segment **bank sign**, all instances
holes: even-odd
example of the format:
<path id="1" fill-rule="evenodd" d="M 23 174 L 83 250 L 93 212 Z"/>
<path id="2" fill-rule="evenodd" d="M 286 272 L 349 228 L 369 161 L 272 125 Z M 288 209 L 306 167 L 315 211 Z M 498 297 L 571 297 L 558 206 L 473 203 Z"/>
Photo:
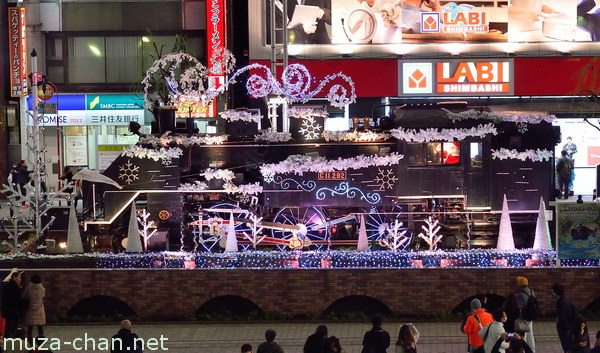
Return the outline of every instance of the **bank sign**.
<path id="1" fill-rule="evenodd" d="M 114 125 L 129 125 L 130 122 L 144 123 L 144 115 L 143 102 L 137 95 L 62 95 L 56 96 L 46 102 L 38 103 L 38 122 L 44 126 L 55 126 Z M 32 111 L 32 105 L 30 97 L 28 97 L 29 113 L 28 125 L 33 125 Z"/>
<path id="2" fill-rule="evenodd" d="M 506 96 L 514 94 L 513 77 L 513 63 L 511 59 L 503 60 L 447 60 L 413 61 L 399 60 L 399 96 L 407 95 L 412 96 Z"/>

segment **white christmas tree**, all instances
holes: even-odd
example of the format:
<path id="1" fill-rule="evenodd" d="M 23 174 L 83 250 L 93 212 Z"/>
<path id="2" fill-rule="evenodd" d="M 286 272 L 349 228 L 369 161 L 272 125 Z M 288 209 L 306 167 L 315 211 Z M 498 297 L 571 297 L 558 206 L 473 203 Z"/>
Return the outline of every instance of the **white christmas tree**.
<path id="1" fill-rule="evenodd" d="M 441 229 L 439 225 L 439 220 L 429 216 L 425 221 L 425 225 L 421 226 L 425 234 L 421 233 L 418 234 L 418 237 L 424 239 L 429 246 L 429 250 L 433 251 L 437 250 L 438 245 L 441 241 L 443 237 L 443 234 L 438 234 Z"/>
<path id="2" fill-rule="evenodd" d="M 550 237 L 550 233 L 546 216 L 546 211 L 544 199 L 540 197 L 540 201 L 539 214 L 537 220 L 533 250 L 548 250 L 552 249 L 551 244 Z"/>
<path id="3" fill-rule="evenodd" d="M 364 215 L 360 215 L 360 225 L 358 235 L 357 251 L 366 251 L 369 249 L 369 245 L 367 235 L 365 222 L 364 217 Z"/>
<path id="4" fill-rule="evenodd" d="M 154 225 L 154 221 L 149 220 L 150 213 L 147 212 L 144 208 L 137 218 L 137 220 L 141 228 L 139 231 L 144 243 L 144 251 L 148 251 L 148 247 L 149 239 L 157 234 L 157 230 Z"/>
<path id="5" fill-rule="evenodd" d="M 410 238 L 404 236 L 407 232 L 407 230 L 400 230 L 403 224 L 402 222 L 398 222 L 398 220 L 395 220 L 391 227 L 385 228 L 388 234 L 383 236 L 379 241 L 379 246 L 386 247 L 391 250 L 394 251 L 401 249 Z"/>
<path id="6" fill-rule="evenodd" d="M 83 247 L 79 227 L 77 220 L 74 202 L 73 202 L 70 207 L 68 229 L 67 240 L 66 253 L 83 253 Z"/>
<path id="7" fill-rule="evenodd" d="M 251 213 L 249 216 L 251 222 L 246 223 L 250 228 L 252 234 L 248 234 L 245 232 L 243 232 L 245 238 L 249 240 L 252 244 L 254 249 L 256 249 L 257 245 L 265 239 L 266 235 L 260 235 L 264 228 L 260 226 L 261 220 L 262 222 L 262 217 L 258 217 L 257 215 Z"/>
<path id="8" fill-rule="evenodd" d="M 228 252 L 237 252 L 238 250 L 237 237 L 235 227 L 235 222 L 233 212 L 230 213 L 230 218 L 229 223 L 227 229 L 226 242 L 225 251 Z"/>
<path id="9" fill-rule="evenodd" d="M 498 240 L 497 245 L 497 250 L 514 250 L 515 248 L 514 240 L 507 200 L 506 195 L 504 195 L 503 205 L 501 218 L 500 223 Z"/>
<path id="10" fill-rule="evenodd" d="M 132 203 L 131 212 L 128 230 L 128 235 L 127 239 L 126 252 L 141 252 L 143 251 L 141 242 L 140 237 L 140 232 L 138 227 L 136 207 L 135 208 L 135 203 Z"/>
<path id="11" fill-rule="evenodd" d="M 4 226 L 4 230 L 8 235 L 8 241 L 3 239 L 2 244 L 9 247 L 13 253 L 19 253 L 27 248 L 30 243 L 26 240 L 20 243 L 20 238 L 27 232 L 33 232 L 35 229 L 31 220 L 33 216 L 30 208 L 22 207 L 22 204 L 25 199 L 18 191 L 7 193 L 6 194 L 5 189 L 14 190 L 13 185 L 8 186 L 4 185 L 5 190 L 1 191 L 8 196 L 9 200 L 6 204 L 10 210 L 11 217 L 5 217 L 3 220 Z"/>

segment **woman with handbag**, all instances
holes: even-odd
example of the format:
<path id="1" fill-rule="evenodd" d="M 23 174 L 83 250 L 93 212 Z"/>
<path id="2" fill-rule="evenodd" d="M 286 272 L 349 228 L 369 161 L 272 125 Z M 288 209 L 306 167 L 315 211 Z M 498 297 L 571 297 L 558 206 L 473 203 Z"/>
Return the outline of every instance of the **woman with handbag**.
<path id="1" fill-rule="evenodd" d="M 43 327 L 46 323 L 45 307 L 44 306 L 45 289 L 41 282 L 41 278 L 38 274 L 31 277 L 31 282 L 25 291 L 24 296 L 24 300 L 28 301 L 29 303 L 24 316 L 23 325 L 28 328 L 27 337 L 29 342 L 33 342 L 33 327 L 37 325 L 38 337 L 44 337 L 44 332 Z"/>

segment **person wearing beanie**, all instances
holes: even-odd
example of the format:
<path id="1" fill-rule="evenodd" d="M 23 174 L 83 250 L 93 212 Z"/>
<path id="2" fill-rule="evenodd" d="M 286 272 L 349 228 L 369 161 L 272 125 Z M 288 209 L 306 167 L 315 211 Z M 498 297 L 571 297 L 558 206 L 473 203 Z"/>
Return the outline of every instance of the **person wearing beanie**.
<path id="1" fill-rule="evenodd" d="M 516 292 L 519 311 L 523 311 L 530 297 L 535 297 L 535 293 L 529 287 L 528 279 L 526 277 L 518 276 L 516 278 L 517 288 Z M 527 318 L 521 317 L 526 320 L 528 325 L 529 331 L 524 333 L 524 340 L 535 353 L 535 339 L 533 333 L 533 320 L 527 320 Z"/>
<path id="2" fill-rule="evenodd" d="M 492 315 L 484 310 L 479 299 L 473 299 L 470 304 L 471 308 L 471 315 L 467 319 L 462 331 L 468 336 L 469 351 L 470 353 L 481 352 L 483 348 L 484 342 L 479 336 L 479 331 L 484 327 L 493 322 L 493 318 Z"/>

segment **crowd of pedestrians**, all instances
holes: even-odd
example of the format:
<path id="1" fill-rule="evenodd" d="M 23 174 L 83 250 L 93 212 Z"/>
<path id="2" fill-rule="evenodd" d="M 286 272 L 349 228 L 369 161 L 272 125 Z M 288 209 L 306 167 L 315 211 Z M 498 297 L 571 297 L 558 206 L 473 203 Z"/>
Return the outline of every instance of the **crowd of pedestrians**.
<path id="1" fill-rule="evenodd" d="M 460 328 L 466 336 L 466 351 L 470 353 L 536 353 L 534 333 L 534 321 L 538 318 L 539 310 L 535 293 L 530 287 L 526 277 L 516 277 L 515 291 L 507 296 L 503 306 L 488 312 L 485 297 L 473 299 L 470 303 L 471 312 L 463 321 Z M 29 342 L 30 346 L 39 339 L 44 337 L 44 329 L 46 318 L 44 304 L 45 290 L 40 275 L 32 275 L 27 286 L 23 273 L 15 269 L 3 281 L 0 293 L 1 310 L 0 321 L 0 338 L 20 338 Z M 595 334 L 596 341 L 594 347 L 590 347 L 590 335 L 586 321 L 580 310 L 572 303 L 562 285 L 554 284 L 551 288 L 552 294 L 556 299 L 557 333 L 563 353 L 600 353 L 600 331 Z M 363 336 L 361 353 L 417 353 L 420 334 L 417 328 L 412 324 L 402 324 L 393 342 L 390 333 L 383 328 L 383 319 L 376 315 L 371 321 L 372 327 Z M 327 326 L 319 324 L 313 334 L 307 337 L 303 349 L 303 353 L 344 353 L 343 344 L 338 337 L 329 334 Z M 136 344 L 137 335 L 131 331 L 131 322 L 123 319 L 119 331 L 112 338 L 124 342 L 120 350 L 111 350 L 111 353 L 122 353 L 126 352 L 143 353 L 141 347 Z M 253 348 L 252 344 L 246 343 L 241 346 L 241 353 L 284 353 L 284 349 L 276 340 L 277 334 L 275 330 L 269 329 L 264 333 L 265 341 Z M 36 349 L 22 352 L 37 352 Z M 34 331 L 38 333 L 34 339 Z"/>
<path id="2" fill-rule="evenodd" d="M 535 353 L 535 347 L 534 328 L 533 324 L 539 314 L 539 309 L 537 299 L 533 290 L 529 288 L 528 278 L 522 277 L 516 277 L 516 291 L 508 295 L 501 309 L 497 309 L 491 314 L 483 308 L 480 299 L 473 299 L 471 303 L 471 313 L 464 322 L 462 329 L 468 338 L 468 353 Z M 565 288 L 560 284 L 554 284 L 551 288 L 553 296 L 556 298 L 557 332 L 563 352 L 568 353 L 600 353 L 598 338 L 600 331 L 596 335 L 596 347 L 592 350 L 590 346 L 590 340 L 587 324 L 584 316 L 565 294 Z"/>

